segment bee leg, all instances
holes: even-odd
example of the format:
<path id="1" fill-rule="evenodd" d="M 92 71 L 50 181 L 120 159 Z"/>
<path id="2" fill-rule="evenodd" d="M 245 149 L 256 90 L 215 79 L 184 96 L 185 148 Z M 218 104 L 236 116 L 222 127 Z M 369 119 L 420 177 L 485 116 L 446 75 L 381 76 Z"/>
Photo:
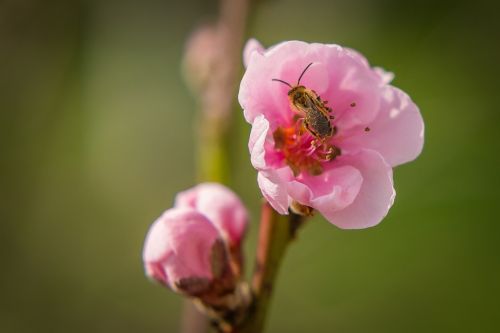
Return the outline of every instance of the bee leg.
<path id="1" fill-rule="evenodd" d="M 322 159 L 323 157 L 324 161 L 331 161 L 341 154 L 340 149 L 333 145 L 325 143 L 322 147 L 323 148 L 322 151 L 323 154 Z"/>
<path id="2" fill-rule="evenodd" d="M 333 147 L 331 146 L 327 149 L 326 153 L 325 158 L 326 161 L 330 161 L 335 157 L 334 153 L 335 151 Z"/>
<path id="3" fill-rule="evenodd" d="M 336 134 L 338 130 L 339 129 L 335 126 L 332 127 L 331 136 L 332 136 Z"/>

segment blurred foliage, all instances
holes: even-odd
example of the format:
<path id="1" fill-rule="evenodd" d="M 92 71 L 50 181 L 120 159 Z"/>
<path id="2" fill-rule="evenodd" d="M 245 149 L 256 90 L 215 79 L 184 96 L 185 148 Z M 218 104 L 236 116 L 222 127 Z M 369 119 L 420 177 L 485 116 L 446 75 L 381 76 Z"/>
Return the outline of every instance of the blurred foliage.
<path id="1" fill-rule="evenodd" d="M 196 107 L 181 79 L 180 66 L 184 42 L 196 24 L 214 12 L 215 1 L 189 0 L 178 3 L 157 0 L 133 1 L 63 1 L 7 0 L 0 3 L 0 260 L 0 332 L 176 332 L 181 298 L 145 280 L 140 257 L 143 238 L 151 221 L 170 205 L 176 192 L 191 186 L 195 177 L 193 132 Z M 318 217 L 310 222 L 287 254 L 276 291 L 267 332 L 498 332 L 500 264 L 498 259 L 500 231 L 496 209 L 500 198 L 498 173 L 500 135 L 499 126 L 500 24 L 496 2 L 364 0 L 338 1 L 274 1 L 260 1 L 248 33 L 268 45 L 290 39 L 344 44 L 359 50 L 374 64 L 396 72 L 395 85 L 408 92 L 420 107 L 426 122 L 426 146 L 419 160 L 395 170 L 397 197 L 395 206 L 380 227 L 359 231 L 341 231 Z M 249 270 L 253 259 L 260 193 L 255 182 L 256 175 L 249 163 L 246 142 L 250 128 L 237 112 L 233 138 L 233 186 L 252 210 L 253 226 L 246 244 Z"/>

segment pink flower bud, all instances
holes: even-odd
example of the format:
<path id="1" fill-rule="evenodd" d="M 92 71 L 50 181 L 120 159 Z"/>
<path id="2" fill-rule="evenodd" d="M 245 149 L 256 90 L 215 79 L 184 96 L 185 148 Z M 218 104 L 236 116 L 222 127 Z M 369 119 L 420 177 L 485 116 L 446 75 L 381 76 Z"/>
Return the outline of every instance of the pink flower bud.
<path id="1" fill-rule="evenodd" d="M 221 266 L 227 266 L 224 252 L 224 247 L 218 231 L 206 216 L 190 208 L 173 208 L 166 211 L 152 224 L 146 237 L 143 252 L 143 258 L 146 274 L 153 279 L 175 290 L 194 295 L 205 292 L 214 278 L 221 274 Z M 221 261 L 214 263 L 214 259 Z"/>
<path id="2" fill-rule="evenodd" d="M 204 183 L 178 194 L 175 201 L 175 207 L 191 207 L 208 218 L 219 231 L 223 238 L 231 247 L 238 246 L 245 233 L 248 220 L 248 214 L 243 204 L 236 194 L 226 187 L 216 183 Z"/>
<path id="3" fill-rule="evenodd" d="M 205 86 L 212 72 L 221 51 L 219 32 L 216 26 L 207 24 L 204 24 L 196 29 L 191 35 L 188 40 L 186 47 L 183 63 L 185 78 L 190 88 L 197 93 L 201 92 Z"/>

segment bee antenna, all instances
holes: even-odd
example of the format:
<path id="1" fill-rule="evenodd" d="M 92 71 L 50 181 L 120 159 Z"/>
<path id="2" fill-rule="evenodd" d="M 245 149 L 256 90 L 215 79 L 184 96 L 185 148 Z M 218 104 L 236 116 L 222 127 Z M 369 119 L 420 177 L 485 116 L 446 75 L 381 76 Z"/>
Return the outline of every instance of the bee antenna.
<path id="1" fill-rule="evenodd" d="M 280 82 L 290 87 L 291 88 L 293 88 L 289 83 L 279 79 L 272 79 L 272 81 L 275 81 Z"/>
<path id="2" fill-rule="evenodd" d="M 297 82 L 297 85 L 301 84 L 300 83 L 301 78 L 302 78 L 305 73 L 313 63 L 309 63 L 303 71 L 300 76 Z"/>

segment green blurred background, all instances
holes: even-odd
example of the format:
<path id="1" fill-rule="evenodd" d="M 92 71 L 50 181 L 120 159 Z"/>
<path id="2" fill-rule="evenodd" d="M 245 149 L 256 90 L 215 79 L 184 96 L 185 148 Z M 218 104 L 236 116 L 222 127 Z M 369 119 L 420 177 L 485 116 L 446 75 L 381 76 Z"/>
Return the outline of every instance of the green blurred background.
<path id="1" fill-rule="evenodd" d="M 63 1 L 8 0 L 0 2 L 0 332 L 177 332 L 182 299 L 145 280 L 140 259 L 142 243 L 149 224 L 171 203 L 176 192 L 192 186 L 196 177 L 194 127 L 196 104 L 183 84 L 180 67 L 185 40 L 197 23 L 215 13 L 216 1 L 185 0 L 180 3 L 159 0 Z M 500 9 L 494 2 L 472 1 L 280 1 L 259 1 L 248 33 L 268 45 L 291 39 L 343 44 L 362 51 L 373 64 L 396 72 L 395 85 L 408 92 L 420 107 L 426 123 L 426 146 L 418 160 L 395 170 L 397 199 L 388 217 L 376 228 L 357 231 L 341 231 L 319 217 L 313 219 L 287 253 L 277 286 L 267 332 L 499 332 L 500 306 L 499 146 Z M 259 193 L 246 148 L 249 127 L 237 112 L 233 143 L 233 187 L 251 208 L 253 223 L 246 245 L 250 269 L 256 239 Z"/>

